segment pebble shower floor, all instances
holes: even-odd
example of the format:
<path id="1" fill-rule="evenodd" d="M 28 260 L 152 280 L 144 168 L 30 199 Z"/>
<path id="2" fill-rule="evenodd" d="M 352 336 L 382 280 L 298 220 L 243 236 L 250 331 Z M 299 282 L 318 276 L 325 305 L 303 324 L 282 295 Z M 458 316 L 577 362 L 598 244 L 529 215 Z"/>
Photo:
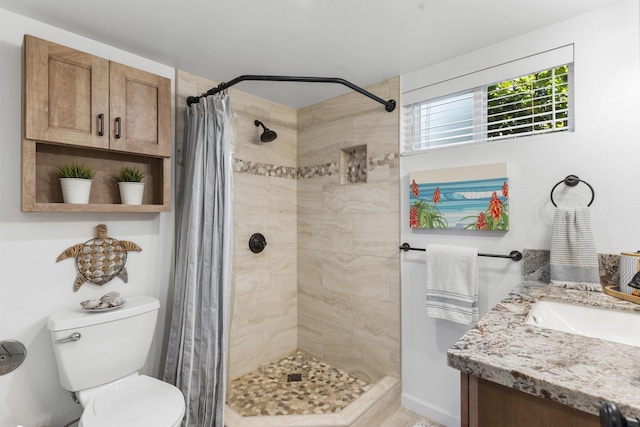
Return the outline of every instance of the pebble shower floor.
<path id="1" fill-rule="evenodd" d="M 276 362 L 261 367 L 231 382 L 228 403 L 237 412 L 243 416 L 260 416 L 305 414 L 321 414 L 338 412 L 369 389 L 370 385 L 354 376 L 311 357 L 303 352 L 297 351 Z M 301 381 L 288 381 L 288 374 L 301 374 Z"/>

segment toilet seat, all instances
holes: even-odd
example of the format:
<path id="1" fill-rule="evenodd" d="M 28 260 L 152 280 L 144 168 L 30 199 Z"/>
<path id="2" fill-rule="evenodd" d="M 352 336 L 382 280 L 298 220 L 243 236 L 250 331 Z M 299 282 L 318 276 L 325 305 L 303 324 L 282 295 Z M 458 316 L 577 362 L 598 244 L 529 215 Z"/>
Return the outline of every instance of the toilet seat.
<path id="1" fill-rule="evenodd" d="M 82 415 L 79 426 L 84 427 L 174 427 L 180 425 L 185 412 L 185 403 L 182 393 L 174 386 L 160 380 L 143 375 L 140 375 L 125 381 L 121 381 L 114 387 L 98 392 L 88 403 Z"/>

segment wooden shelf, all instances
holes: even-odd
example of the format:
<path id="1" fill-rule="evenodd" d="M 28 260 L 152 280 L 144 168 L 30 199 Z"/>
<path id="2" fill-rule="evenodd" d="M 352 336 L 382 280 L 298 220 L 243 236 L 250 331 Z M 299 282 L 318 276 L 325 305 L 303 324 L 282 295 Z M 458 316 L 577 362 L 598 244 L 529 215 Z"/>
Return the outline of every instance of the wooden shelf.
<path id="1" fill-rule="evenodd" d="M 22 203 L 22 211 L 83 212 L 165 212 L 170 210 L 170 190 L 171 158 L 162 158 L 71 146 L 57 145 L 29 140 L 23 140 Z M 92 186 L 89 204 L 63 204 L 62 193 L 57 174 L 58 166 L 71 162 L 83 163 L 96 171 Z M 120 205 L 119 189 L 112 177 L 123 165 L 137 166 L 146 173 L 143 205 Z"/>

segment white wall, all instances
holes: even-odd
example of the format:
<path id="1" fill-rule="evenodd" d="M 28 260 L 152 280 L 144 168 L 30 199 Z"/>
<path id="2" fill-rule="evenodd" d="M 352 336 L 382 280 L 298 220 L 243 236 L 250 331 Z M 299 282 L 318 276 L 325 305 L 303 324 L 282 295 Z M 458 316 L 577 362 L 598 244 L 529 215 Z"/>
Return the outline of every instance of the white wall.
<path id="1" fill-rule="evenodd" d="M 59 427 L 78 417 L 81 412 L 79 405 L 73 403 L 68 392 L 60 387 L 50 337 L 46 325 L 48 314 L 58 310 L 78 307 L 80 301 L 101 296 L 108 291 L 119 291 L 125 298 L 138 295 L 150 295 L 159 299 L 162 306 L 152 350 L 144 372 L 156 376 L 161 368 L 160 363 L 165 317 L 165 305 L 170 287 L 174 222 L 174 213 L 143 214 L 21 213 L 20 207 L 21 77 L 21 47 L 23 34 L 27 33 L 170 78 L 173 83 L 174 69 L 0 9 L 0 194 L 2 198 L 0 204 L 0 340 L 12 339 L 21 341 L 27 348 L 27 359 L 16 371 L 0 377 L 0 427 L 12 427 L 20 424 L 26 427 L 52 426 Z M 107 223 L 109 235 L 120 240 L 130 240 L 140 245 L 143 251 L 129 254 L 127 265 L 130 283 L 126 284 L 117 278 L 102 288 L 85 284 L 74 294 L 72 287 L 76 274 L 74 261 L 68 259 L 56 264 L 56 257 L 68 247 L 92 238 L 99 223 Z"/>
<path id="2" fill-rule="evenodd" d="M 640 210 L 640 199 L 638 191 L 640 151 L 639 52 L 639 6 L 637 0 L 625 0 L 611 6 L 499 44 L 403 77 L 403 90 L 407 90 L 405 83 L 420 78 L 434 82 L 528 54 L 575 42 L 575 103 L 576 129 L 574 133 L 563 133 L 484 144 L 478 146 L 443 149 L 401 158 L 401 240 L 419 248 L 431 243 L 473 246 L 486 253 L 507 253 L 515 249 L 548 249 L 554 208 L 549 199 L 550 188 L 569 174 L 575 174 L 592 185 L 597 195 L 591 209 L 592 224 L 598 252 L 616 254 L 620 252 L 640 249 L 640 228 L 637 223 Z M 403 404 L 449 426 L 459 425 L 459 372 L 446 366 L 446 351 L 469 328 L 450 322 L 426 317 L 424 305 L 424 253 L 411 252 L 402 255 L 402 362 Z M 408 226 L 408 174 L 412 171 L 492 163 L 507 162 L 510 191 L 510 230 L 505 233 L 434 230 L 411 230 Z M 485 314 L 521 280 L 521 265 L 508 260 L 479 258 L 480 314 Z M 555 202 L 564 201 L 564 206 L 587 202 L 590 194 L 584 183 L 572 189 L 558 188 L 554 194 Z"/>

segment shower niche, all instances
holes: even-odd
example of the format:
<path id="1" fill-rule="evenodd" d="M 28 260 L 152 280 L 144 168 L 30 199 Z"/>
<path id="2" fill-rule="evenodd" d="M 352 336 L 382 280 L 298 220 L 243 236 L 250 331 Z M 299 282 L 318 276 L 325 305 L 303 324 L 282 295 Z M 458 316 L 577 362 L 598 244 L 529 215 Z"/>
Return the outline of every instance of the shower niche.
<path id="1" fill-rule="evenodd" d="M 367 145 L 361 145 L 344 148 L 340 150 L 340 185 L 362 183 L 367 182 Z"/>

